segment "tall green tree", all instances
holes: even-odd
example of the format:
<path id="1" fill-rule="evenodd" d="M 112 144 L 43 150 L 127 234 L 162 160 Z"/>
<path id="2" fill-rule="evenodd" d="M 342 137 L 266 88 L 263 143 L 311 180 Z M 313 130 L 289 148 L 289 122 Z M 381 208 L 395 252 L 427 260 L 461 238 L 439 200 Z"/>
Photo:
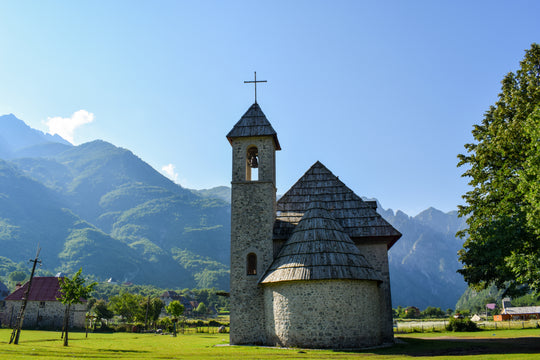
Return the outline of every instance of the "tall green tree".
<path id="1" fill-rule="evenodd" d="M 103 325 L 103 320 L 105 319 L 107 320 L 113 318 L 114 314 L 114 312 L 110 309 L 109 308 L 105 300 L 101 299 L 95 302 L 92 308 L 93 311 L 96 317 L 96 320 L 101 322 L 102 327 Z"/>
<path id="2" fill-rule="evenodd" d="M 111 296 L 109 304 L 110 308 L 115 314 L 120 315 L 125 322 L 132 322 L 136 318 L 140 319 L 144 319 L 143 312 L 142 308 L 140 304 L 144 299 L 142 295 L 127 293 L 129 292 L 124 292 L 119 295 Z"/>
<path id="3" fill-rule="evenodd" d="M 78 272 L 70 279 L 69 277 L 64 277 L 59 279 L 61 297 L 58 299 L 66 306 L 64 316 L 64 333 L 63 331 L 64 340 L 63 345 L 68 346 L 69 315 L 70 308 L 72 304 L 77 304 L 81 303 L 89 297 L 93 289 L 97 283 L 94 282 L 85 286 L 85 279 L 81 277 L 82 269 L 81 267 Z"/>
<path id="4" fill-rule="evenodd" d="M 166 311 L 173 317 L 174 327 L 173 336 L 177 337 L 176 336 L 176 325 L 178 321 L 178 319 L 184 312 L 184 305 L 183 305 L 177 300 L 173 300 L 169 305 L 165 307 Z"/>
<path id="5" fill-rule="evenodd" d="M 200 302 L 195 310 L 195 311 L 199 316 L 203 316 L 207 314 L 208 312 L 208 307 L 203 303 L 205 302 Z"/>
<path id="6" fill-rule="evenodd" d="M 147 326 L 149 321 L 152 325 L 158 319 L 164 306 L 164 303 L 158 298 L 153 298 L 148 297 L 140 299 L 139 306 L 140 310 L 135 317 L 136 321 L 140 321 L 145 323 L 145 328 L 149 327 Z"/>
<path id="7" fill-rule="evenodd" d="M 533 43 L 521 62 L 519 70 L 507 74 L 502 81 L 502 89 L 497 101 L 486 113 L 481 124 L 475 125 L 472 133 L 476 142 L 464 145 L 468 153 L 458 155 L 459 165 L 466 169 L 462 176 L 470 178 L 472 189 L 465 194 L 466 205 L 459 207 L 459 215 L 467 218 L 468 228 L 457 233 L 466 239 L 463 249 L 459 251 L 459 258 L 465 267 L 459 271 L 469 285 L 478 290 L 494 284 L 509 295 L 516 295 L 532 290 L 538 292 L 540 288 L 540 45 Z"/>

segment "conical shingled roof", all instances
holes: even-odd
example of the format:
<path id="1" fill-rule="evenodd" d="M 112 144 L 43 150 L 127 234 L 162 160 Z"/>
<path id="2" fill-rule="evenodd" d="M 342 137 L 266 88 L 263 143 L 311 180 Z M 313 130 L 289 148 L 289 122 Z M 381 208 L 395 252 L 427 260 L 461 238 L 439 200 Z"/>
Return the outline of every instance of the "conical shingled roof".
<path id="1" fill-rule="evenodd" d="M 244 137 L 267 136 L 272 136 L 275 144 L 276 150 L 281 150 L 276 131 L 275 131 L 257 103 L 254 103 L 234 126 L 232 130 L 227 135 L 227 139 L 232 143 L 232 138 Z"/>
<path id="2" fill-rule="evenodd" d="M 310 280 L 347 279 L 382 281 L 380 276 L 368 262 L 339 224 L 324 207 L 324 202 L 312 203 L 294 230 L 290 238 L 285 244 L 267 272 L 260 281 L 260 283 L 270 283 L 286 281 Z"/>
<path id="3" fill-rule="evenodd" d="M 401 237 L 401 233 L 394 228 L 376 212 L 376 203 L 371 201 L 364 201 L 351 190 L 318 160 L 277 202 L 277 214 L 274 226 L 274 239 L 288 239 L 296 226 L 306 211 L 310 203 L 314 201 L 323 202 L 328 210 L 332 212 L 333 217 L 338 221 L 345 231 L 354 241 L 369 240 L 387 241 L 388 249 Z"/>

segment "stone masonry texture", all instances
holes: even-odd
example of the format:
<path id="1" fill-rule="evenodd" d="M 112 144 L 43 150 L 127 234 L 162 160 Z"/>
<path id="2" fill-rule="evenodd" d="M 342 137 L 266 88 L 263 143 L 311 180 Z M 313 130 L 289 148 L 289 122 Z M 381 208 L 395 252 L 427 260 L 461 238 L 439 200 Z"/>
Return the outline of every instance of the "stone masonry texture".
<path id="1" fill-rule="evenodd" d="M 274 143 L 272 137 L 259 137 L 255 138 L 239 138 L 232 141 L 233 151 L 233 175 L 231 201 L 231 285 L 230 289 L 231 311 L 231 327 L 230 340 L 231 344 L 262 344 L 266 343 L 263 288 L 258 285 L 258 280 L 273 261 L 273 252 L 272 233 L 275 216 L 275 172 Z M 246 180 L 246 161 L 247 149 L 252 146 L 257 146 L 259 157 L 259 176 L 257 181 Z M 247 255 L 253 252 L 257 258 L 257 273 L 253 275 L 247 275 Z"/>
<path id="2" fill-rule="evenodd" d="M 323 348 L 356 348 L 381 344 L 381 330 L 380 303 L 373 300 L 378 298 L 378 287 L 376 281 L 368 280 L 318 280 L 316 281 L 297 281 L 274 283 L 265 286 L 265 294 L 268 341 L 269 345 L 292 347 Z"/>

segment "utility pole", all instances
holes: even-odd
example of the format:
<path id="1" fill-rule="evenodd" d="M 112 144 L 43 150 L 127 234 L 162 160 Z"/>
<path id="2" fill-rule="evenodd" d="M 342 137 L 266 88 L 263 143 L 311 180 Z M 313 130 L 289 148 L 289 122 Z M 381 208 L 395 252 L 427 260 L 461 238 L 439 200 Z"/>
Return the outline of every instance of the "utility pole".
<path id="1" fill-rule="evenodd" d="M 148 315 L 150 303 L 150 296 L 148 296 L 146 309 L 145 322 L 145 331 L 148 330 Z"/>
<path id="2" fill-rule="evenodd" d="M 40 251 L 39 244 L 38 249 L 35 258 L 28 261 L 33 262 L 33 266 L 29 282 L 28 281 L 28 286 L 23 296 L 22 301 L 22 305 L 16 321 L 16 323 L 13 329 L 9 344 L 14 343 L 13 344 L 17 345 L 19 340 L 20 334 L 24 319 L 24 314 L 31 288 L 32 282 L 34 275 L 35 269 L 38 262 L 41 266 L 41 261 L 38 259 Z"/>

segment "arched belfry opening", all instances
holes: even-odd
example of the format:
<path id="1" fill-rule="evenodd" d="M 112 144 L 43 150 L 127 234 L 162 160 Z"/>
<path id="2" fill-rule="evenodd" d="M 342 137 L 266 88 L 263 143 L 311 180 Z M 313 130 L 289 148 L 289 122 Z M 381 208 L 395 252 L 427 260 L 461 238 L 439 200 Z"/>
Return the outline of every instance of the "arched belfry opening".
<path id="1" fill-rule="evenodd" d="M 251 146 L 247 148 L 246 157 L 246 181 L 257 181 L 259 177 L 258 174 L 259 161 L 258 150 L 256 146 Z"/>
<path id="2" fill-rule="evenodd" d="M 247 262 L 247 275 L 256 275 L 257 273 L 257 257 L 255 253 L 249 253 L 246 260 Z"/>

